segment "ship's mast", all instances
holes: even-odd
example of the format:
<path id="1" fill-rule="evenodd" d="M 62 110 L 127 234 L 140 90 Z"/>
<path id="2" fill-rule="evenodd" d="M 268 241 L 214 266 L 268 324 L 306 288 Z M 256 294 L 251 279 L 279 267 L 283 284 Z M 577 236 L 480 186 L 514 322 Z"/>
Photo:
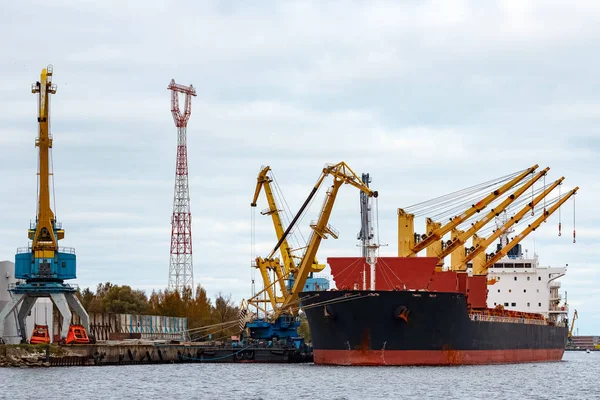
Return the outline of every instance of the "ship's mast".
<path id="1" fill-rule="evenodd" d="M 375 290 L 376 282 L 375 276 L 376 270 L 378 244 L 374 243 L 374 234 L 372 212 L 372 199 L 361 191 L 360 195 L 361 229 L 356 238 L 361 241 L 361 245 L 362 256 L 365 257 L 366 262 L 370 267 L 370 290 Z M 361 178 L 363 183 L 368 187 L 370 182 L 372 181 L 368 173 L 363 173 Z M 366 271 L 363 270 L 363 290 L 366 290 Z"/>
<path id="2" fill-rule="evenodd" d="M 501 248 L 503 248 L 507 246 L 509 242 L 509 234 L 514 233 L 514 229 L 511 227 L 502 232 L 500 236 L 500 240 Z M 508 220 L 507 213 L 506 215 L 506 211 L 507 210 L 503 211 L 501 215 L 497 216 L 495 220 L 496 228 L 496 229 L 500 229 Z"/>

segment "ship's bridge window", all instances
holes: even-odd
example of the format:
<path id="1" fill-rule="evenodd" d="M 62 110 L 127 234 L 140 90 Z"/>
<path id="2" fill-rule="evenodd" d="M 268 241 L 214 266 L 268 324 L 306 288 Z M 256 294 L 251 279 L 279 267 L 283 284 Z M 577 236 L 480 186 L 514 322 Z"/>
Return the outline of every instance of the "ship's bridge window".
<path id="1" fill-rule="evenodd" d="M 513 264 L 511 263 L 505 263 L 504 266 L 506 268 L 512 268 L 513 266 Z"/>
<path id="2" fill-rule="evenodd" d="M 515 268 L 523 268 L 524 266 L 524 264 L 522 263 L 516 263 L 514 264 Z"/>
<path id="3" fill-rule="evenodd" d="M 525 263 L 525 268 L 531 268 L 531 263 Z"/>
<path id="4" fill-rule="evenodd" d="M 494 268 L 502 268 L 504 267 L 503 263 L 496 263 L 495 265 L 494 263 Z"/>

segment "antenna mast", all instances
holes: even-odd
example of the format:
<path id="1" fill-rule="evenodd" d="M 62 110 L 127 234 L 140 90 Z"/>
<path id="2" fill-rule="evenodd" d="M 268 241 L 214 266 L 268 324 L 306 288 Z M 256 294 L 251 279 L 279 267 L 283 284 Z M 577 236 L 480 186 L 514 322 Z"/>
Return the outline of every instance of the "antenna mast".
<path id="1" fill-rule="evenodd" d="M 196 90 L 192 85 L 188 86 L 178 85 L 172 79 L 167 89 L 172 90 L 171 103 L 171 110 L 174 122 L 177 129 L 177 150 L 173 210 L 171 222 L 172 228 L 171 236 L 170 257 L 168 289 L 181 292 L 186 286 L 194 290 L 193 272 L 191 218 L 188 173 L 187 142 L 187 124 L 191 114 L 191 96 L 196 96 Z M 179 107 L 179 93 L 185 94 L 185 102 L 184 111 L 182 114 Z"/>

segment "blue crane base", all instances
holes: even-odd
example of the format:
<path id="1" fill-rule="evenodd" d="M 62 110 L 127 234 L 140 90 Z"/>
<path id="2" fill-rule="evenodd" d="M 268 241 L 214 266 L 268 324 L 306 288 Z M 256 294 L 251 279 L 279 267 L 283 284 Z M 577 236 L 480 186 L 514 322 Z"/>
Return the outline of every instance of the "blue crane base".
<path id="1" fill-rule="evenodd" d="M 300 348 L 304 343 L 303 338 L 299 337 L 297 330 L 300 324 L 299 318 L 285 315 L 279 317 L 273 322 L 266 321 L 262 319 L 258 319 L 248 322 L 245 327 L 249 329 L 249 338 L 256 340 L 276 341 L 281 340 L 292 342 L 296 348 Z"/>
<path id="2" fill-rule="evenodd" d="M 41 294 L 48 293 L 46 294 L 55 293 L 74 293 L 78 290 L 74 286 L 66 284 L 61 281 L 52 281 L 34 280 L 30 280 L 23 283 L 17 284 L 12 287 L 8 290 L 14 294 Z"/>

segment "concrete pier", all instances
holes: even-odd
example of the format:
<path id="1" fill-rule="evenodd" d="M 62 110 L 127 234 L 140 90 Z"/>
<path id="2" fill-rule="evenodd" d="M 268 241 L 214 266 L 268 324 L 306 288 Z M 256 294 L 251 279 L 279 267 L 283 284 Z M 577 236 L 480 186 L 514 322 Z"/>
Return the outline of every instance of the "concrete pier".
<path id="1" fill-rule="evenodd" d="M 312 362 L 312 353 L 300 353 L 296 348 L 268 348 L 256 346 L 236 347 L 214 344 L 182 343 L 176 344 L 160 342 L 151 343 L 140 341 L 133 341 L 129 343 L 113 343 L 109 342 L 90 345 L 0 345 L 0 366 L 8 367 L 13 366 L 86 366 L 179 363 L 291 363 Z"/>

